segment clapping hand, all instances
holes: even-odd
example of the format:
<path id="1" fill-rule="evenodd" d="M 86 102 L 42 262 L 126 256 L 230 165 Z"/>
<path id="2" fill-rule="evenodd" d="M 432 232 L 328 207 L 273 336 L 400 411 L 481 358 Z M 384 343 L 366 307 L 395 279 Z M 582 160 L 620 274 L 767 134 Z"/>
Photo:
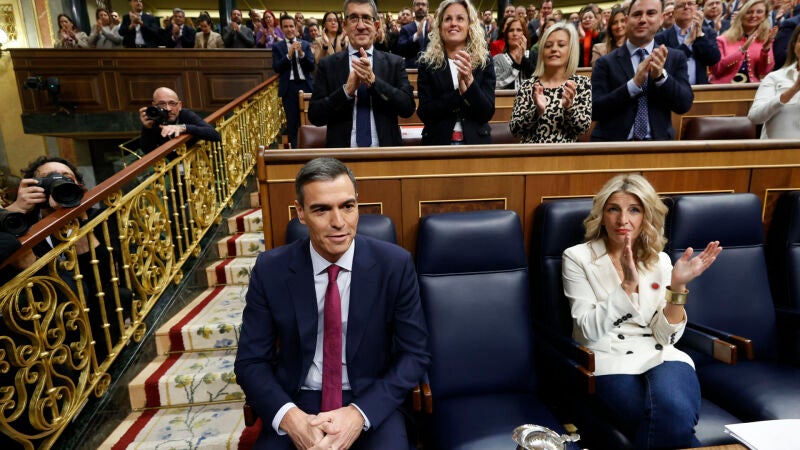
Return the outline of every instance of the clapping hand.
<path id="1" fill-rule="evenodd" d="M 459 50 L 454 55 L 453 60 L 458 71 L 457 76 L 460 94 L 462 95 L 467 91 L 474 81 L 472 70 L 471 56 L 465 50 Z"/>
<path id="2" fill-rule="evenodd" d="M 666 62 L 668 51 L 667 47 L 663 44 L 658 47 L 654 48 L 652 53 L 645 61 L 649 61 L 649 73 L 652 80 L 660 76 Z"/>
<path id="3" fill-rule="evenodd" d="M 678 292 L 684 292 L 686 284 L 702 274 L 716 259 L 722 250 L 719 241 L 713 241 L 708 243 L 705 249 L 699 254 L 693 257 L 694 250 L 690 247 L 686 249 L 679 259 L 675 263 L 673 267 L 671 282 L 671 290 Z"/>
<path id="4" fill-rule="evenodd" d="M 544 88 L 540 83 L 536 82 L 533 86 L 533 98 L 536 109 L 539 116 L 542 116 L 544 113 L 549 100 L 544 94 Z"/>
<path id="5" fill-rule="evenodd" d="M 577 90 L 577 83 L 573 80 L 567 80 L 563 87 L 563 92 L 561 102 L 562 107 L 566 110 L 568 110 L 572 107 Z"/>

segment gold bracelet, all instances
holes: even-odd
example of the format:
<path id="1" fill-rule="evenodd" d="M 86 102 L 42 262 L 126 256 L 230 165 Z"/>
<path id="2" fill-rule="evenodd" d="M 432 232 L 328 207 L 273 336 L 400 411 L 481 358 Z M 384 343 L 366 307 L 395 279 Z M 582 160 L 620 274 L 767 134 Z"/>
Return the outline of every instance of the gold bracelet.
<path id="1" fill-rule="evenodd" d="M 685 305 L 688 297 L 689 291 L 687 288 L 685 291 L 680 293 L 672 291 L 671 286 L 667 286 L 665 293 L 665 298 L 668 303 L 675 305 Z"/>

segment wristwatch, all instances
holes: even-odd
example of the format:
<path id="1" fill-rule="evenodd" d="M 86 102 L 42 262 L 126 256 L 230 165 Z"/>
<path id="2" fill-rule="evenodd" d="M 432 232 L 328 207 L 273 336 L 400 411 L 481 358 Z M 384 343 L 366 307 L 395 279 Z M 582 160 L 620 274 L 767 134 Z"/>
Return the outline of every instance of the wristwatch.
<path id="1" fill-rule="evenodd" d="M 659 82 L 665 79 L 667 75 L 667 72 L 663 67 L 659 76 L 654 79 L 654 82 Z"/>

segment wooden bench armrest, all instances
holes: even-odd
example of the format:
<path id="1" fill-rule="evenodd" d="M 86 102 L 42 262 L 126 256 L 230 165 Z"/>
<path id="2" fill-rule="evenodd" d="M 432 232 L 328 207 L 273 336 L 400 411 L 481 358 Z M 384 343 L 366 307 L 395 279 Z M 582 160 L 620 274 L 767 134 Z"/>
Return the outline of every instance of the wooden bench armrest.
<path id="1" fill-rule="evenodd" d="M 740 357 L 746 360 L 751 360 L 755 358 L 755 353 L 752 340 L 720 330 L 710 327 L 689 322 L 688 327 L 713 336 L 737 347 L 737 358 Z"/>
<path id="2" fill-rule="evenodd" d="M 725 363 L 733 365 L 737 363 L 738 351 L 737 346 L 727 342 L 713 335 L 692 327 L 687 327 L 682 337 L 679 342 L 679 346 L 690 348 Z"/>

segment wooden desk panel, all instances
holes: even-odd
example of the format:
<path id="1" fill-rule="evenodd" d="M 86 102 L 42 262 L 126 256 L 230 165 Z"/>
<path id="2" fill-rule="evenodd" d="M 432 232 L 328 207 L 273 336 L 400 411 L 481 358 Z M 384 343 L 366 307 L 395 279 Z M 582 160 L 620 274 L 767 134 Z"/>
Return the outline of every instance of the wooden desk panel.
<path id="1" fill-rule="evenodd" d="M 290 183 L 303 163 L 317 156 L 332 156 L 343 160 L 358 176 L 360 202 L 380 202 L 395 222 L 403 247 L 414 252 L 418 219 L 423 213 L 446 210 L 500 208 L 515 210 L 522 219 L 526 242 L 529 242 L 534 210 L 542 202 L 554 198 L 593 195 L 607 179 L 618 173 L 639 172 L 646 176 L 661 194 L 697 192 L 752 192 L 767 201 L 786 189 L 800 187 L 800 146 L 796 141 L 753 141 L 679 142 L 652 143 L 644 148 L 637 143 L 620 142 L 612 145 L 592 143 L 578 144 L 534 145 L 461 146 L 455 150 L 449 147 L 383 148 L 376 150 L 328 149 L 322 151 L 265 151 L 259 164 L 259 176 L 262 187 L 262 204 L 273 206 L 278 196 L 274 188 L 283 183 Z M 281 215 L 273 223 L 266 239 L 280 243 L 287 214 L 284 206 Z M 293 200 L 288 190 L 281 198 L 280 205 Z M 265 225 L 269 222 L 274 206 L 265 210 Z M 772 214 L 765 214 L 764 221 L 768 224 Z M 383 186 L 391 181 L 391 189 Z"/>

